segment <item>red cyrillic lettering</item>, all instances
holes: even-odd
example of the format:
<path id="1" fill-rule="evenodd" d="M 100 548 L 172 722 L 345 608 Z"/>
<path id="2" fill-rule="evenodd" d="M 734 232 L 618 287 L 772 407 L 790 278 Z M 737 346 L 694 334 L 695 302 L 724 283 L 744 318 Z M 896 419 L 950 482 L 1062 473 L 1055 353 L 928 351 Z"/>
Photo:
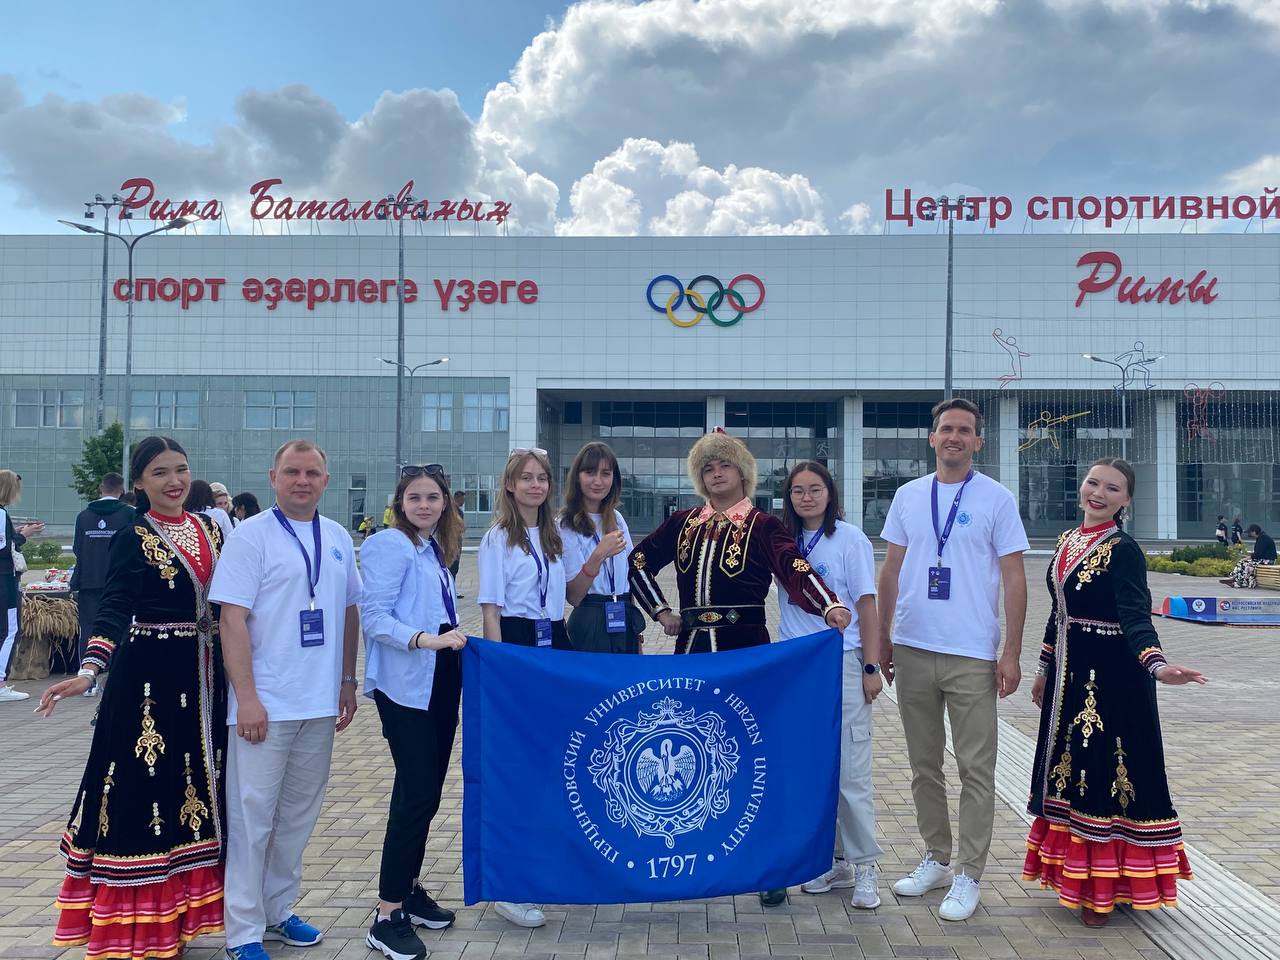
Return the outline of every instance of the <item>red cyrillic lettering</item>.
<path id="1" fill-rule="evenodd" d="M 915 205 L 915 219 L 928 220 L 937 215 L 938 205 L 934 199 L 926 196 L 918 199 Z M 946 219 L 949 215 L 945 206 L 942 217 Z"/>
<path id="2" fill-rule="evenodd" d="M 1028 201 L 1026 210 L 1028 218 L 1034 221 L 1045 220 L 1048 215 L 1047 211 L 1044 209 L 1048 202 L 1047 198 L 1042 196 L 1035 196 Z"/>
<path id="3" fill-rule="evenodd" d="M 1092 220 L 1097 218 L 1101 214 L 1102 208 L 1102 204 L 1098 197 L 1091 195 L 1079 198 L 1076 204 L 1076 212 L 1080 219 L 1085 220 Z M 1087 207 L 1089 212 L 1085 212 Z"/>
<path id="4" fill-rule="evenodd" d="M 416 302 L 418 290 L 417 284 L 414 280 L 405 278 L 403 299 L 406 304 Z"/>
<path id="5" fill-rule="evenodd" d="M 1236 218 L 1243 219 L 1251 219 L 1256 215 L 1258 207 L 1257 201 L 1253 196 L 1236 196 L 1232 202 L 1232 213 Z"/>
<path id="6" fill-rule="evenodd" d="M 295 303 L 300 303 L 304 302 L 306 295 L 306 283 L 300 278 L 290 278 L 285 282 L 284 289 L 285 298 L 288 302 Z"/>
<path id="7" fill-rule="evenodd" d="M 1217 281 L 1216 277 L 1212 278 L 1207 284 L 1203 284 L 1207 271 L 1202 269 L 1187 283 L 1188 299 L 1192 302 L 1202 302 L 1209 305 L 1216 299 L 1216 295 L 1213 291 Z"/>
<path id="8" fill-rule="evenodd" d="M 1203 215 L 1203 198 L 1196 196 L 1183 196 L 1178 198 L 1181 217 L 1183 219 L 1200 219 Z"/>
<path id="9" fill-rule="evenodd" d="M 197 302 L 203 299 L 204 291 L 204 284 L 202 280 L 198 278 L 185 278 L 182 280 L 181 299 L 181 304 L 180 308 L 184 310 L 188 308 L 191 303 Z"/>
<path id="10" fill-rule="evenodd" d="M 1280 196 L 1277 195 L 1277 188 L 1273 187 L 1264 189 L 1263 194 L 1260 198 L 1259 211 L 1260 217 L 1265 219 L 1273 217 L 1280 216 Z"/>
<path id="11" fill-rule="evenodd" d="M 378 281 L 366 278 L 359 281 L 357 285 L 357 294 L 360 302 L 370 304 L 376 302 L 378 298 Z"/>
<path id="12" fill-rule="evenodd" d="M 432 213 L 430 218 L 432 221 L 450 219 L 456 211 L 457 207 L 455 202 L 451 200 L 441 200 L 437 206 L 436 210 Z"/>
<path id="13" fill-rule="evenodd" d="M 1052 219 L 1063 219 L 1074 220 L 1075 216 L 1074 210 L 1075 206 L 1073 197 L 1053 196 L 1051 200 Z"/>
<path id="14" fill-rule="evenodd" d="M 305 200 L 298 203 L 297 209 L 295 215 L 296 219 L 314 219 L 321 220 L 326 219 L 327 207 L 327 201 Z"/>
<path id="15" fill-rule="evenodd" d="M 219 201 L 212 199 L 207 201 L 202 209 L 200 210 L 199 215 L 202 219 L 209 220 L 217 220 L 221 218 L 221 209 Z"/>
<path id="16" fill-rule="evenodd" d="M 1005 196 L 990 197 L 990 208 L 988 216 L 988 224 L 993 230 L 1001 222 L 1007 219 L 1011 214 L 1013 207 L 1011 199 Z"/>
<path id="17" fill-rule="evenodd" d="M 485 304 L 492 304 L 497 301 L 498 291 L 497 284 L 491 280 L 481 281 L 477 286 L 477 297 L 480 303 Z"/>
<path id="18" fill-rule="evenodd" d="M 272 178 L 257 182 L 250 187 L 250 193 L 255 199 L 251 206 L 251 217 L 261 220 L 270 216 L 273 206 L 273 198 L 266 192 L 276 185 L 282 184 L 282 180 L 278 178 Z"/>
<path id="19" fill-rule="evenodd" d="M 349 221 L 351 219 L 350 202 L 347 198 L 342 198 L 332 204 L 329 211 L 329 218 L 332 220 Z"/>
<path id="20" fill-rule="evenodd" d="M 151 203 L 148 213 L 148 218 L 152 220 L 163 221 L 170 221 L 177 218 L 176 211 L 170 207 L 170 201 L 165 199 Z"/>
<path id="21" fill-rule="evenodd" d="M 127 290 L 128 286 L 128 282 L 127 278 L 120 278 L 113 283 L 112 291 L 114 298 L 120 301 L 124 301 L 128 299 L 128 295 Z"/>
<path id="22" fill-rule="evenodd" d="M 325 279 L 311 278 L 307 280 L 306 291 L 307 310 L 313 310 L 316 304 L 327 302 L 330 296 L 330 285 Z"/>
<path id="23" fill-rule="evenodd" d="M 1171 219 L 1176 217 L 1175 208 L 1176 202 L 1176 198 L 1171 196 L 1166 197 L 1152 196 L 1152 213 L 1151 215 L 1153 219 Z"/>
<path id="24" fill-rule="evenodd" d="M 331 301 L 338 302 L 345 298 L 347 302 L 355 302 L 356 298 L 355 283 L 354 279 L 342 278 L 335 280 L 334 287 L 331 297 Z"/>
<path id="25" fill-rule="evenodd" d="M 885 216 L 886 222 L 905 221 L 910 228 L 915 222 L 910 208 L 911 198 L 911 192 L 909 188 L 903 190 L 902 213 L 896 213 L 893 208 L 894 196 L 892 188 L 885 188 Z"/>
<path id="26" fill-rule="evenodd" d="M 1139 220 L 1145 218 L 1145 207 L 1149 200 L 1154 199 L 1147 196 L 1131 196 L 1128 198 L 1130 206 L 1134 208 L 1133 215 Z"/>
<path id="27" fill-rule="evenodd" d="M 506 221 L 509 215 L 511 203 L 503 201 L 495 201 L 493 210 L 486 214 L 485 219 L 495 221 L 500 224 Z"/>
<path id="28" fill-rule="evenodd" d="M 167 277 L 158 281 L 156 285 L 156 294 L 162 301 L 171 302 L 178 299 L 180 295 L 180 286 L 179 281 L 175 278 Z"/>
<path id="29" fill-rule="evenodd" d="M 536 282 L 531 280 L 522 280 L 517 287 L 517 295 L 521 303 L 530 304 L 537 302 L 539 292 L 538 287 Z"/>
<path id="30" fill-rule="evenodd" d="M 1105 198 L 1105 226 L 1110 227 L 1116 222 L 1123 220 L 1128 216 L 1129 208 L 1128 198 L 1119 196 L 1110 195 Z"/>
<path id="31" fill-rule="evenodd" d="M 205 278 L 205 283 L 209 293 L 209 298 L 211 302 L 218 302 L 220 298 L 220 292 L 222 287 L 226 282 L 225 278 Z"/>
<path id="32" fill-rule="evenodd" d="M 367 200 L 351 210 L 350 219 L 368 220 L 374 218 L 375 215 L 373 202 Z"/>
<path id="33" fill-rule="evenodd" d="M 516 281 L 512 280 L 504 280 L 500 282 L 500 302 L 505 304 L 509 302 L 508 295 L 510 290 L 516 288 Z"/>
<path id="34" fill-rule="evenodd" d="M 287 196 L 276 202 L 273 214 L 274 219 L 289 221 L 294 219 L 293 208 L 293 197 Z"/>
<path id="35" fill-rule="evenodd" d="M 283 290 L 283 282 L 278 278 L 268 278 L 265 282 L 264 286 L 265 290 L 265 298 L 268 303 L 267 310 L 275 310 L 284 295 Z"/>
<path id="36" fill-rule="evenodd" d="M 438 278 L 433 281 L 443 311 L 449 310 L 449 304 L 455 284 L 454 280 L 450 279 L 447 287 L 443 286 Z"/>
<path id="37" fill-rule="evenodd" d="M 475 301 L 475 285 L 473 281 L 469 279 L 464 279 L 457 282 L 458 293 L 457 300 L 461 312 L 465 312 L 469 310 L 470 305 Z"/>
<path id="38" fill-rule="evenodd" d="M 471 219 L 474 212 L 474 205 L 465 197 L 464 200 L 458 205 L 456 219 L 460 221 Z"/>
<path id="39" fill-rule="evenodd" d="M 1097 251 L 1083 254 L 1077 262 L 1077 267 L 1092 266 L 1091 273 L 1077 284 L 1079 292 L 1075 305 L 1078 309 L 1088 294 L 1102 292 L 1114 284 L 1120 273 L 1122 260 L 1115 254 L 1107 251 Z M 1104 265 L 1112 268 L 1111 276 L 1103 280 L 1099 278 Z"/>
<path id="40" fill-rule="evenodd" d="M 153 199 L 155 190 L 153 181 L 146 178 L 132 178 L 123 182 L 120 189 L 124 195 L 122 199 L 122 206 L 118 216 L 124 220 L 127 210 L 140 209 Z"/>
<path id="41" fill-rule="evenodd" d="M 393 279 L 383 279 L 380 283 L 380 289 L 379 298 L 382 303 L 387 303 L 391 292 L 396 290 L 398 286 L 398 281 Z"/>
<path id="42" fill-rule="evenodd" d="M 243 281 L 242 288 L 242 298 L 248 302 L 259 302 L 263 297 L 263 285 L 261 281 L 255 278 L 248 278 Z"/>
<path id="43" fill-rule="evenodd" d="M 1229 202 L 1227 196 L 1224 195 L 1216 197 L 1207 197 L 1207 203 L 1206 214 L 1208 219 L 1214 219 L 1216 214 L 1219 218 L 1224 219 L 1229 218 Z"/>

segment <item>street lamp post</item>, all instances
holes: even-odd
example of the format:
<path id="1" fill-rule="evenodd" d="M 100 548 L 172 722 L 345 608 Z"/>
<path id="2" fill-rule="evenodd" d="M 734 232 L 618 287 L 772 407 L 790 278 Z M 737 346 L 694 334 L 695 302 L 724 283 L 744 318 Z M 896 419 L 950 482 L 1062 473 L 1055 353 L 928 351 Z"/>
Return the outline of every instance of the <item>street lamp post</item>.
<path id="1" fill-rule="evenodd" d="M 388 194 L 379 206 L 381 210 L 375 215 L 384 221 L 395 210 L 398 229 L 397 339 L 396 411 L 395 456 L 397 471 L 403 464 L 402 452 L 404 373 L 407 368 L 405 361 L 405 303 L 404 299 L 405 273 L 404 225 L 406 215 L 419 202 L 409 194 L 399 196 Z"/>
<path id="2" fill-rule="evenodd" d="M 395 360 L 379 357 L 380 361 L 397 367 L 398 384 L 406 373 L 411 379 L 418 371 L 428 367 L 443 364 L 449 361 L 449 357 L 441 357 L 409 368 L 402 360 Z M 401 428 L 403 417 L 403 394 L 398 390 L 397 395 L 396 422 L 396 467 L 397 471 L 405 464 L 402 459 Z M 400 346 L 403 348 L 403 339 Z"/>
<path id="3" fill-rule="evenodd" d="M 1128 369 L 1115 360 L 1107 359 L 1090 353 L 1086 353 L 1081 356 L 1088 360 L 1105 364 L 1116 367 L 1120 375 L 1120 379 L 1114 389 L 1120 402 L 1121 422 L 1121 458 L 1128 461 L 1127 448 L 1127 388 L 1129 376 Z M 1157 356 L 1147 361 L 1152 363 L 1164 358 L 1162 356 Z"/>
<path id="4" fill-rule="evenodd" d="M 952 201 L 944 194 L 933 201 L 948 223 L 946 313 L 945 336 L 944 399 L 949 401 L 953 395 L 953 277 L 954 227 L 956 220 L 962 218 L 967 221 L 976 221 L 978 217 L 975 205 L 963 195 Z M 931 221 L 937 218 L 937 210 L 926 210 L 922 215 L 923 219 Z"/>
<path id="5" fill-rule="evenodd" d="M 102 234 L 106 237 L 113 237 L 125 244 L 127 251 L 127 310 L 125 372 L 123 385 L 124 399 L 122 423 L 123 437 L 122 467 L 121 472 L 127 487 L 130 481 L 128 468 L 130 441 L 131 395 L 134 287 L 134 250 L 137 244 L 145 238 L 162 232 L 187 226 L 199 219 L 195 214 L 186 214 L 154 229 L 130 238 L 102 229 L 73 221 L 59 220 L 64 224 L 87 233 Z M 105 362 L 100 360 L 100 367 Z"/>
<path id="6" fill-rule="evenodd" d="M 95 425 L 100 434 L 105 428 L 105 394 L 107 339 L 109 239 L 111 235 L 110 227 L 110 212 L 114 207 L 123 205 L 124 201 L 119 195 L 113 193 L 109 201 L 100 194 L 95 194 L 94 200 L 85 202 L 84 219 L 95 218 L 94 206 L 101 207 L 103 212 L 103 239 L 98 361 L 96 392 L 96 410 Z M 128 208 L 121 211 L 122 219 L 129 219 L 133 216 Z"/>

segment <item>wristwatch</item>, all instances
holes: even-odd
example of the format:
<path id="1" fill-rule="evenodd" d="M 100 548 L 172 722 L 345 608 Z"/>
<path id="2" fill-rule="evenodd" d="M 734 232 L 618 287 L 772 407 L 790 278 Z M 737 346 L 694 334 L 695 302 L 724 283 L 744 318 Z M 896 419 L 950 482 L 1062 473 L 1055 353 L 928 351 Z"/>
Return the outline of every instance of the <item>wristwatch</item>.
<path id="1" fill-rule="evenodd" d="M 866 663 L 863 668 L 865 674 L 872 675 L 880 672 L 880 665 L 877 663 Z"/>
<path id="2" fill-rule="evenodd" d="M 348 683 L 354 686 L 358 686 L 358 680 L 356 676 L 352 675 L 344 675 L 341 680 L 344 685 Z"/>

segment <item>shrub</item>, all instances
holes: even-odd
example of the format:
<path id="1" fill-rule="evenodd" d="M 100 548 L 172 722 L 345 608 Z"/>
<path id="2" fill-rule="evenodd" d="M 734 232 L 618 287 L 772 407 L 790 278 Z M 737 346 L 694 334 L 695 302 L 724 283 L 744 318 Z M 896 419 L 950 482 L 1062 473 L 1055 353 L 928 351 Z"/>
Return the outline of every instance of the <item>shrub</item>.
<path id="1" fill-rule="evenodd" d="M 29 567 L 33 569 L 51 566 L 62 557 L 61 544 L 54 540 L 43 540 L 41 541 L 31 541 L 24 545 L 21 552 L 27 561 Z"/>
<path id="2" fill-rule="evenodd" d="M 1203 557 L 1191 562 L 1191 575 L 1202 577 L 1222 578 L 1231 574 L 1234 568 L 1234 563 L 1229 559 L 1225 558 Z"/>
<path id="3" fill-rule="evenodd" d="M 1179 561 L 1194 562 L 1199 559 L 1206 558 L 1217 558 L 1225 560 L 1229 558 L 1228 546 L 1220 544 L 1213 544 L 1179 548 L 1174 550 L 1169 557 L 1172 561 Z"/>

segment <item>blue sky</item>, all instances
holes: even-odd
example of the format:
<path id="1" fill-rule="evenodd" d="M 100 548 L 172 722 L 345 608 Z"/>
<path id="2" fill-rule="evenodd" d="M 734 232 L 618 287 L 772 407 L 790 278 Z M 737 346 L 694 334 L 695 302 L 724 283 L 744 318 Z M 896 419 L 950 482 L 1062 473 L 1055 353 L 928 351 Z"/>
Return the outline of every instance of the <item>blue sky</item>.
<path id="1" fill-rule="evenodd" d="M 1280 6 L 1272 0 L 612 0 L 550 5 L 525 0 L 414 3 L 71 3 L 6 3 L 0 42 L 0 232 L 49 232 L 94 192 L 111 192 L 127 177 L 151 177 L 161 196 L 223 199 L 229 230 L 247 232 L 247 186 L 264 176 L 281 176 L 296 197 L 376 197 L 412 178 L 431 197 L 506 199 L 513 204 L 512 230 L 535 234 L 807 234 L 883 229 L 885 189 L 1013 196 L 1017 210 L 1033 195 L 1254 193 L 1280 182 L 1280 125 L 1272 91 L 1280 88 Z"/>

